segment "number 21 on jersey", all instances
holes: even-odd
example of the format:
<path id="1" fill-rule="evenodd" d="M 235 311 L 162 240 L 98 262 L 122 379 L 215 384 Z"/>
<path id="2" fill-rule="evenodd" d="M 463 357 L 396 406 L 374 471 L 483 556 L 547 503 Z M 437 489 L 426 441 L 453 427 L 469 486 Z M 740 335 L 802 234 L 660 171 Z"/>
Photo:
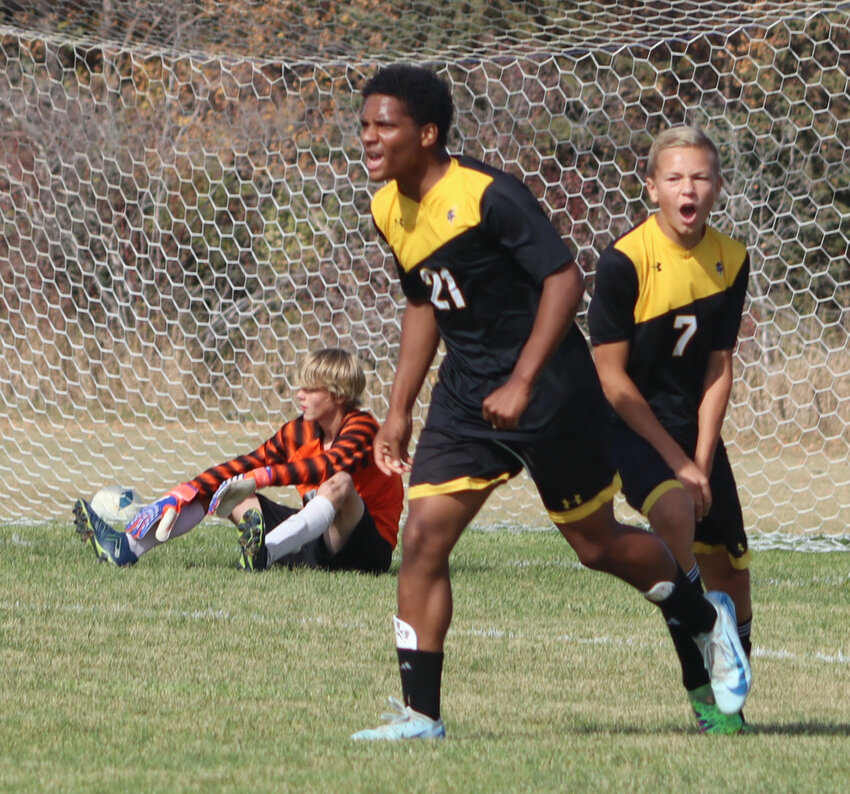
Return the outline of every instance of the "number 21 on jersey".
<path id="1" fill-rule="evenodd" d="M 423 267 L 420 271 L 420 275 L 424 283 L 431 288 L 430 300 L 436 309 L 441 310 L 461 309 L 466 307 L 466 302 L 450 271 L 446 268 L 442 268 L 438 271 Z"/>

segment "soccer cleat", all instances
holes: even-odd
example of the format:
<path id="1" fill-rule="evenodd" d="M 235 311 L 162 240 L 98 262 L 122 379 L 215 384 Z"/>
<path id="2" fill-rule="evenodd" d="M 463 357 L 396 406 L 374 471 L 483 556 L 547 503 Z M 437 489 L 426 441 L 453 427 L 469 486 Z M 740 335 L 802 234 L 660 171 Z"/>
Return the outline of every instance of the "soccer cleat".
<path id="1" fill-rule="evenodd" d="M 716 705 L 710 684 L 707 684 L 687 693 L 701 733 L 715 735 L 730 735 L 745 733 L 745 724 L 741 713 L 729 715 L 723 714 Z"/>
<path id="2" fill-rule="evenodd" d="M 111 527 L 96 514 L 89 503 L 82 499 L 78 499 L 74 506 L 75 528 L 83 543 L 90 545 L 99 560 L 109 562 L 120 567 L 134 564 L 138 559 L 137 555 L 129 548 L 128 539 L 125 533 L 117 531 Z"/>
<path id="3" fill-rule="evenodd" d="M 265 542 L 265 531 L 264 520 L 261 512 L 254 509 L 248 509 L 244 514 L 237 527 L 241 552 L 239 566 L 243 569 L 249 571 L 256 571 L 265 570 L 268 566 L 268 554 Z"/>
<path id="4" fill-rule="evenodd" d="M 407 739 L 444 739 L 446 734 L 444 724 L 441 719 L 435 720 L 406 706 L 394 697 L 390 697 L 389 702 L 393 711 L 382 715 L 387 724 L 374 729 L 366 729 L 353 734 L 351 738 L 358 741 L 395 741 Z"/>
<path id="5" fill-rule="evenodd" d="M 706 633 L 694 636 L 694 640 L 701 652 L 709 675 L 716 705 L 720 712 L 726 715 L 738 714 L 742 710 L 751 686 L 751 668 L 738 636 L 734 605 L 728 594 L 718 591 L 710 591 L 704 595 L 716 609 L 718 616 L 712 629 Z"/>

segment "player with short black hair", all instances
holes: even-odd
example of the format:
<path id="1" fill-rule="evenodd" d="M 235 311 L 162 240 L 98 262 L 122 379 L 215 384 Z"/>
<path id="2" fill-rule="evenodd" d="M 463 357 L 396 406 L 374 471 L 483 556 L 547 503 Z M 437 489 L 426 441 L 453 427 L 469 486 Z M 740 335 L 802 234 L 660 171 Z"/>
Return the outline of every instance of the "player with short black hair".
<path id="1" fill-rule="evenodd" d="M 650 148 L 647 170 L 647 191 L 659 210 L 608 246 L 599 259 L 588 323 L 604 394 L 616 411 L 611 445 L 628 503 L 648 517 L 652 527 L 666 542 L 692 581 L 703 579 L 709 588 L 727 591 L 734 600 L 742 645 L 749 656 L 752 613 L 748 546 L 736 484 L 720 433 L 732 386 L 732 361 L 746 293 L 749 263 L 746 247 L 706 224 L 721 185 L 719 154 L 712 140 L 700 129 L 684 126 L 661 131 Z M 739 733 L 745 727 L 740 713 L 725 715 L 716 706 L 700 656 L 688 633 L 667 614 L 668 624 L 680 657 L 684 684 L 702 733 Z"/>
<path id="2" fill-rule="evenodd" d="M 99 559 L 121 566 L 135 563 L 142 554 L 194 528 L 207 512 L 231 519 L 237 526 L 241 550 L 240 567 L 250 571 L 264 570 L 274 563 L 325 569 L 381 573 L 389 570 L 403 506 L 403 487 L 400 475 L 380 471 L 373 462 L 373 441 L 379 425 L 372 415 L 358 407 L 366 384 L 362 365 L 352 353 L 335 347 L 310 352 L 299 363 L 295 377 L 299 386 L 296 395 L 302 414 L 284 425 L 269 439 L 253 451 L 211 467 L 143 509 L 127 526 L 126 532 L 118 532 L 104 523 L 85 500 L 76 501 L 75 526 L 83 542 L 90 544 Z M 257 491 L 268 487 L 294 485 L 304 501 L 299 509 L 273 501 Z"/>
<path id="3" fill-rule="evenodd" d="M 604 447 L 604 400 L 586 342 L 573 322 L 583 293 L 583 279 L 574 258 L 530 192 L 516 178 L 468 157 L 450 156 L 445 148 L 447 114 L 423 115 L 422 91 L 435 97 L 450 96 L 447 86 L 432 72 L 418 67 L 396 66 L 379 70 L 362 88 L 361 139 L 370 179 L 387 182 L 372 199 L 374 224 L 393 252 L 406 303 L 399 356 L 387 417 L 375 439 L 375 463 L 387 473 L 408 471 L 413 406 L 442 338 L 447 350 L 412 464 L 395 627 L 404 703 L 391 699 L 397 712 L 388 725 L 354 734 L 359 741 L 444 737 L 440 700 L 444 640 L 453 614 L 449 562 L 452 548 L 494 488 L 526 467 L 550 516 L 586 566 L 616 575 L 640 590 L 650 600 L 673 612 L 706 649 L 717 693 L 727 709 L 742 704 L 748 689 L 748 668 L 723 593 L 706 598 L 685 576 L 659 537 L 615 522 L 611 501 L 620 484 Z M 416 82 L 417 107 L 404 88 L 407 81 Z"/>

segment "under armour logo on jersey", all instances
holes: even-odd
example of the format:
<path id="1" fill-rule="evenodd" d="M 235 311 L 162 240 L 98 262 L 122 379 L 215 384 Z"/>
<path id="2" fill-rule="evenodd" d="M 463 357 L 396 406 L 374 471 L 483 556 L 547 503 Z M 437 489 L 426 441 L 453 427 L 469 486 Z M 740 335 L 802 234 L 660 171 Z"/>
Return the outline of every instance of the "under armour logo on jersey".
<path id="1" fill-rule="evenodd" d="M 394 224 L 400 227 L 404 228 L 404 221 L 403 216 L 399 216 L 394 219 Z"/>
<path id="2" fill-rule="evenodd" d="M 718 261 L 715 265 L 716 272 L 719 274 L 723 274 L 724 268 L 722 262 Z"/>
<path id="3" fill-rule="evenodd" d="M 563 508 L 567 510 L 572 509 L 579 507 L 582 503 L 582 499 L 580 494 L 574 494 L 572 499 L 566 498 L 562 499 L 562 504 Z"/>
<path id="4" fill-rule="evenodd" d="M 659 262 L 652 266 L 652 268 L 657 272 L 661 272 L 662 270 L 662 264 Z"/>
<path id="5" fill-rule="evenodd" d="M 452 223 L 456 217 L 456 213 L 454 207 L 447 212 L 446 220 L 451 224 Z"/>

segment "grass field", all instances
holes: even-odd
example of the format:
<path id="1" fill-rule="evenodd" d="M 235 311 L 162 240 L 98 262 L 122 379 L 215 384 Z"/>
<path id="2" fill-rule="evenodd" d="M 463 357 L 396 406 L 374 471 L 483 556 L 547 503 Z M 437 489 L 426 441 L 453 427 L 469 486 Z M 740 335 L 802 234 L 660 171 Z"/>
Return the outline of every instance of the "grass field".
<path id="1" fill-rule="evenodd" d="M 755 553 L 753 568 L 755 604 L 754 689 L 746 711 L 755 733 L 742 737 L 700 737 L 692 725 L 663 623 L 651 606 L 613 579 L 581 569 L 567 546 L 555 532 L 467 531 L 453 556 L 455 615 L 447 646 L 443 702 L 447 741 L 364 746 L 347 738 L 354 730 L 379 724 L 386 696 L 400 694 L 391 630 L 396 578 L 276 570 L 253 576 L 236 571 L 234 538 L 224 525 L 213 524 L 148 555 L 133 569 L 102 566 L 77 540 L 69 523 L 0 527 L 2 666 L 0 670 L 0 788 L 3 792 L 224 791 L 436 792 L 661 791 L 840 792 L 850 787 L 850 554 Z"/>

